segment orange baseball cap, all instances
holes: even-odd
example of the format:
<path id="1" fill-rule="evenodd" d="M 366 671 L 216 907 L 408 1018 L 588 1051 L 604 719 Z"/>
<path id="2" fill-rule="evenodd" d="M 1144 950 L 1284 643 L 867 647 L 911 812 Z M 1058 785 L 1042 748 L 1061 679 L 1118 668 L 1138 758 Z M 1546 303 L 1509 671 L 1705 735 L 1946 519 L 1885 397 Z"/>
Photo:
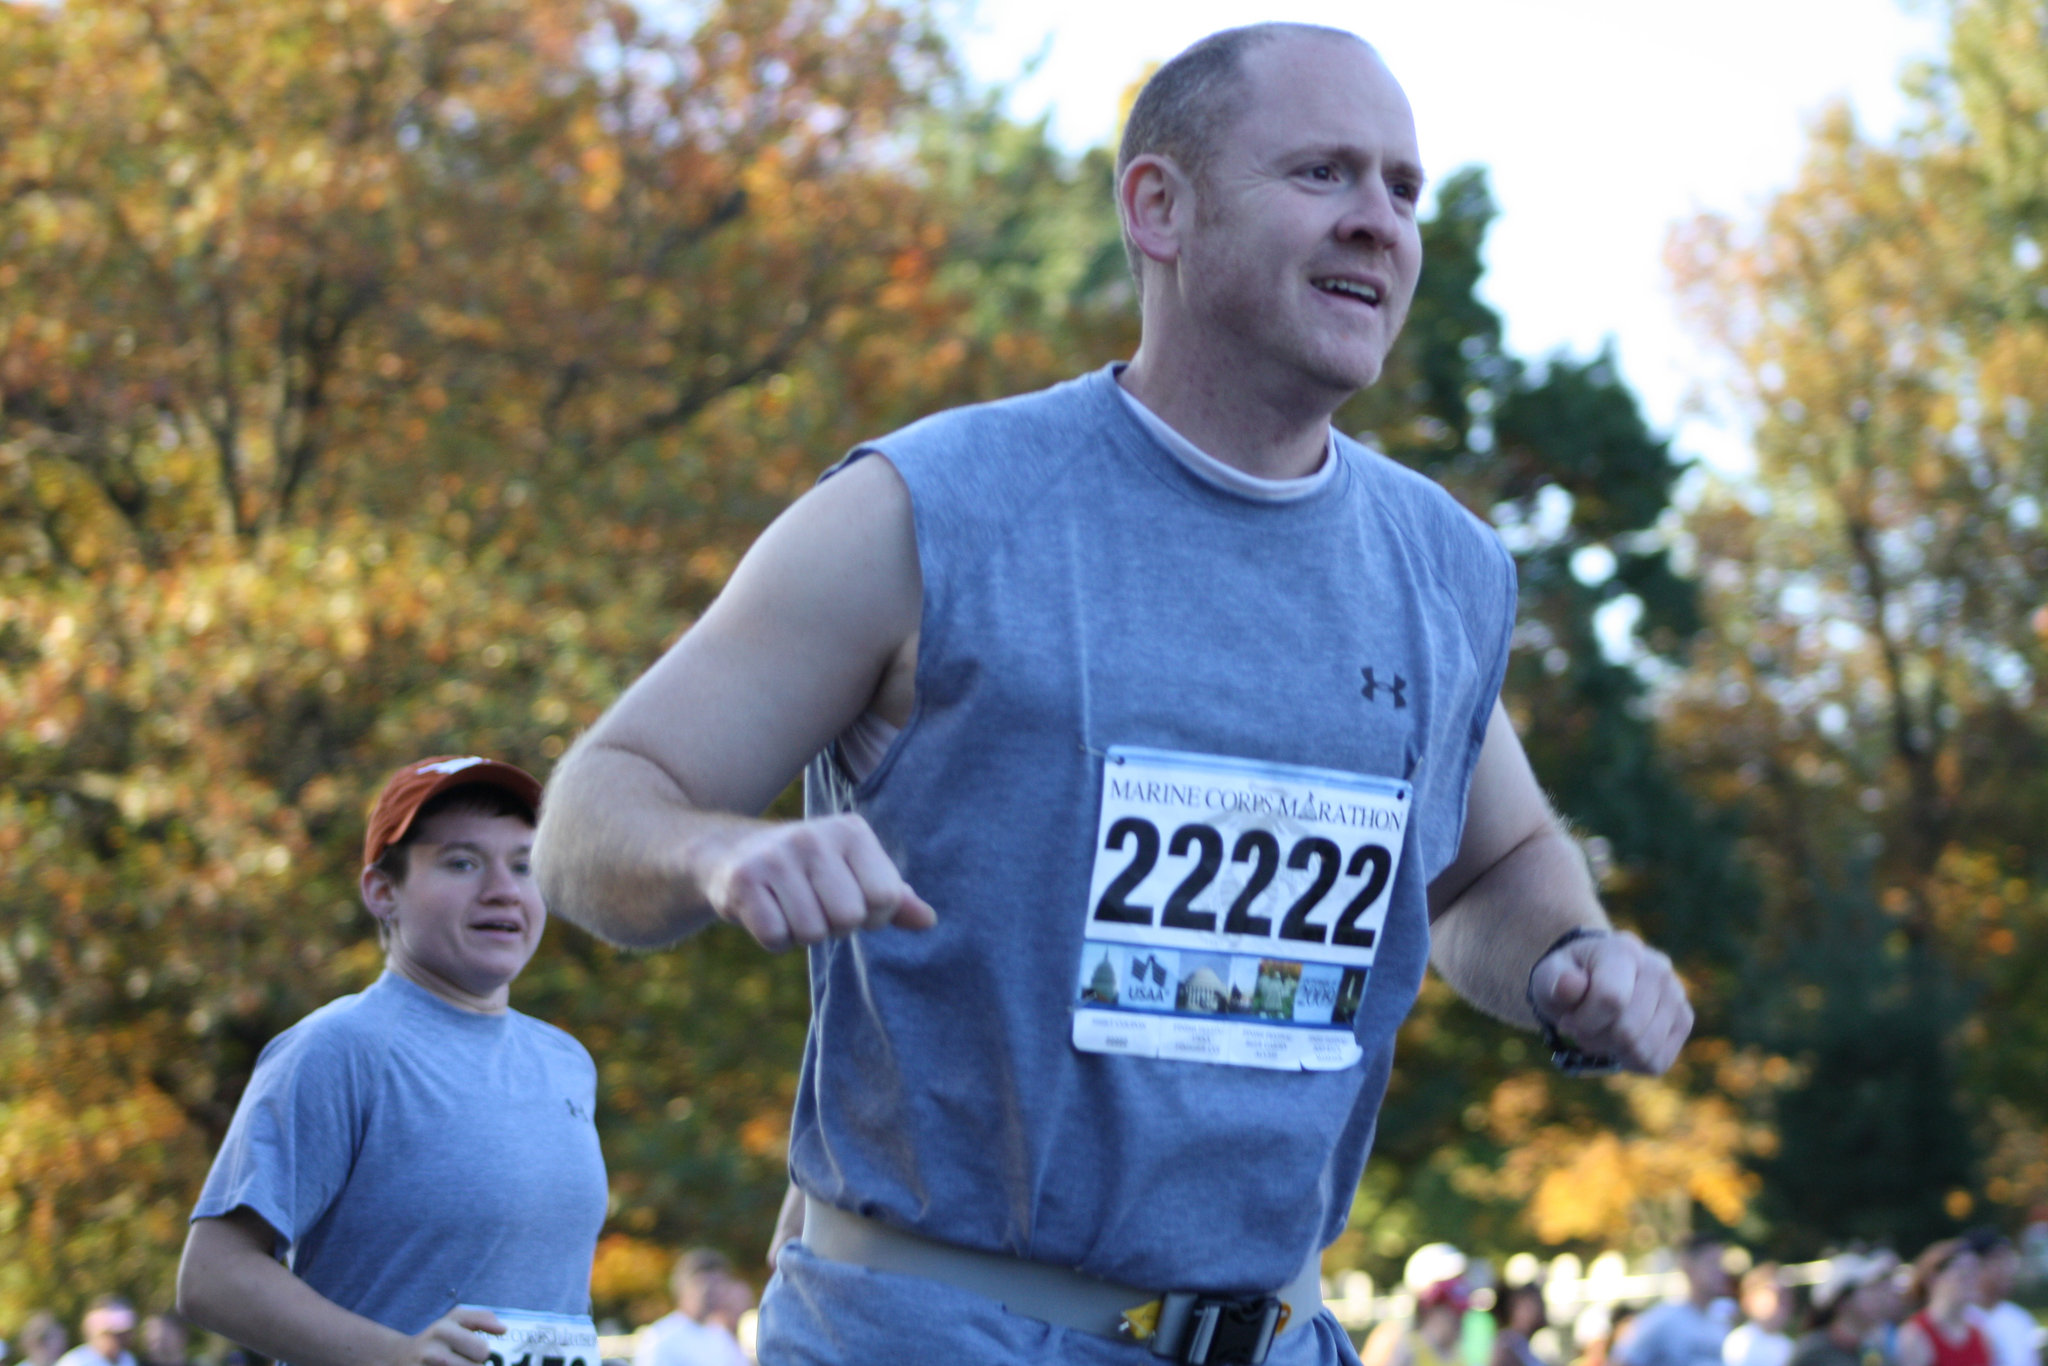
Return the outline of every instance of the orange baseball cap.
<path id="1" fill-rule="evenodd" d="M 474 756 L 441 756 L 412 762 L 400 768 L 387 779 L 370 815 L 364 842 L 364 867 L 374 865 L 387 849 L 403 840 L 422 806 L 433 797 L 453 787 L 479 784 L 501 788 L 519 798 L 537 813 L 542 793 L 542 783 L 523 770 L 505 762 Z"/>

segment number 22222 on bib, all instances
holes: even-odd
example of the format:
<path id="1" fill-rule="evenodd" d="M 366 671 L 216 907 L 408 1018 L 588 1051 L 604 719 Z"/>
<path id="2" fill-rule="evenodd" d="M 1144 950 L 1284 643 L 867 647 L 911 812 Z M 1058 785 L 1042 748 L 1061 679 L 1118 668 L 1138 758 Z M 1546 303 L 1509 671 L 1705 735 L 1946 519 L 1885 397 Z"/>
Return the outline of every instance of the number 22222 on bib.
<path id="1" fill-rule="evenodd" d="M 1132 747 L 1112 747 L 1107 755 L 1072 1033 L 1078 1051 L 1284 1070 L 1337 1070 L 1361 1060 L 1353 1029 L 1392 895 L 1413 798 L 1407 782 L 1331 770 Z"/>

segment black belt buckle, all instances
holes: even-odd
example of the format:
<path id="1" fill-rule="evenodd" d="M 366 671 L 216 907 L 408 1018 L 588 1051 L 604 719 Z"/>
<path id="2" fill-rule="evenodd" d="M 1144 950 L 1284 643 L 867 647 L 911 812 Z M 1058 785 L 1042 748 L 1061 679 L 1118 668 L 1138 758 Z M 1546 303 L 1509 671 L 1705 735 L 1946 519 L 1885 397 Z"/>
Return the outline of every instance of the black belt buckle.
<path id="1" fill-rule="evenodd" d="M 1192 1294 L 1183 1314 L 1173 1314 L 1171 1301 L 1181 1297 L 1169 1295 L 1162 1318 L 1182 1319 L 1185 1325 L 1174 1360 L 1189 1366 L 1258 1366 L 1265 1361 L 1280 1320 L 1283 1302 L 1275 1295 L 1241 1300 Z"/>

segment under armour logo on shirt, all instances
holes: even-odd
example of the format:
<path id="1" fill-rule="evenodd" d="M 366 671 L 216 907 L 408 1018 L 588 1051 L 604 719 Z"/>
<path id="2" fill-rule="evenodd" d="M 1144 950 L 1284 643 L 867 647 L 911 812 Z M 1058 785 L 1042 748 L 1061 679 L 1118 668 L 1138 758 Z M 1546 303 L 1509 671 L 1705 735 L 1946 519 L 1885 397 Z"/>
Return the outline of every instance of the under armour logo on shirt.
<path id="1" fill-rule="evenodd" d="M 1376 680 L 1374 668 L 1368 666 L 1361 669 L 1364 681 L 1361 694 L 1369 702 L 1376 701 L 1378 692 L 1382 690 L 1389 692 L 1395 709 L 1405 709 L 1406 704 L 1404 692 L 1406 680 L 1397 674 L 1389 681 Z"/>

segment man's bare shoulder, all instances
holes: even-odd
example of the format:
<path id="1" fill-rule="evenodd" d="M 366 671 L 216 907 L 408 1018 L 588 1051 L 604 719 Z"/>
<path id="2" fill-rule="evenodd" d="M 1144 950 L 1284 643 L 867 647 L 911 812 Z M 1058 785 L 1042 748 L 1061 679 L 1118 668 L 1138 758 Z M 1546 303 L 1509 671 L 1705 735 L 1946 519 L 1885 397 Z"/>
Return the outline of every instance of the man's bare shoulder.
<path id="1" fill-rule="evenodd" d="M 855 668 L 887 657 L 901 640 L 916 630 L 921 591 L 910 491 L 892 463 L 878 454 L 868 454 L 839 469 L 799 499 L 761 535 L 698 628 L 747 634 L 799 632 L 826 640 L 831 648 L 845 651 Z"/>
<path id="2" fill-rule="evenodd" d="M 757 540 L 711 607 L 590 732 L 589 742 L 649 759 L 700 809 L 752 814 L 764 808 L 804 763 L 869 707 L 897 662 L 912 650 L 921 611 L 922 591 L 908 488 L 887 460 L 869 456 L 852 462 L 796 501 Z"/>

